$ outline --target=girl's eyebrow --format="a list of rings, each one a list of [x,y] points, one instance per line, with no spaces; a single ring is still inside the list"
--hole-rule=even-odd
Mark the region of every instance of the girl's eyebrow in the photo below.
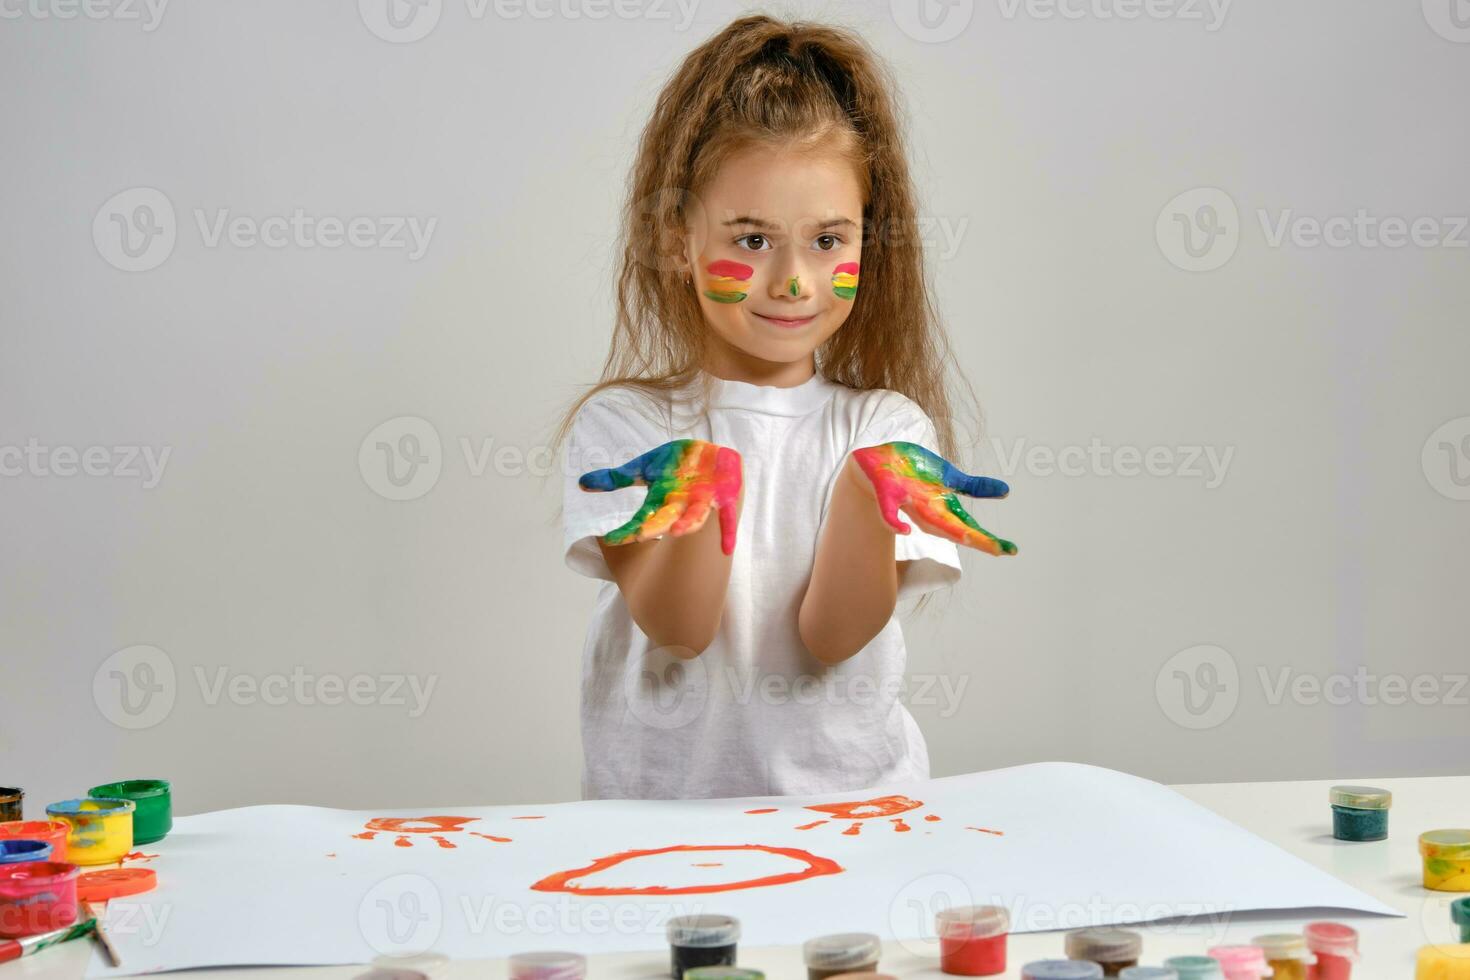
[[[750,216],[743,215],[734,217],[723,222],[724,226],[747,225],[765,230],[776,230],[780,225]],[[845,217],[836,217],[818,223],[815,227],[819,229],[826,229],[841,226],[857,227],[854,221]]]

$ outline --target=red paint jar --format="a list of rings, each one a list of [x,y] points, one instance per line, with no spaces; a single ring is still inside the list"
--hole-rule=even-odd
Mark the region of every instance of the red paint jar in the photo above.
[[[0,870],[0,937],[14,939],[68,927],[78,921],[77,879],[80,869],[74,864],[48,861],[9,865]]]
[[[1310,923],[1304,928],[1303,933],[1308,948],[1315,956],[1316,962],[1307,969],[1310,980],[1350,980],[1353,964],[1358,958],[1358,933],[1345,924],[1324,921]]]
[[[1006,966],[1006,947],[1009,928],[1009,914],[1002,906],[963,906],[940,911],[936,917],[936,930],[940,945],[940,968],[945,974],[965,976],[990,976],[1004,973]]]

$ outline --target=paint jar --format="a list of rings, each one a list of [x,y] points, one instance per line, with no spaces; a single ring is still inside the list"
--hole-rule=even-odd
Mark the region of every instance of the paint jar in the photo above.
[[[76,885],[79,870],[76,864],[47,861],[10,865],[0,868],[0,938],[14,939],[68,927],[78,921],[79,916]]]
[[[764,980],[765,975],[762,971],[732,966],[712,966],[695,968],[684,973],[683,980]]]
[[[1134,966],[1125,968],[1119,973],[1120,980],[1179,980],[1179,974],[1174,968],[1163,966]]]
[[[520,953],[509,958],[509,980],[584,980],[586,973],[586,960],[584,956],[572,952],[549,951]]]
[[[1175,970],[1180,980],[1222,980],[1223,974],[1220,962],[1211,956],[1185,955],[1167,958],[1163,965]]]
[[[0,822],[19,821],[23,819],[23,804],[24,792],[21,788],[5,787],[0,787]]]
[[[940,911],[936,916],[936,932],[940,945],[940,968],[945,974],[967,976],[989,976],[1005,972],[1009,914],[1003,906],[956,906]]]
[[[1262,946],[1240,944],[1216,946],[1208,950],[1209,955],[1219,961],[1225,980],[1257,980],[1272,975],[1272,970],[1267,961]]]
[[[1273,971],[1273,980],[1306,980],[1309,966],[1316,961],[1307,947],[1305,936],[1295,933],[1277,933],[1258,936],[1252,939],[1252,944],[1260,947]]]
[[[85,798],[62,801],[46,807],[48,816],[66,822],[70,828],[67,841],[67,853],[69,861],[81,865],[95,865],[120,861],[132,848],[132,821],[135,804],[127,800]]]
[[[152,843],[162,839],[170,832],[172,825],[171,800],[171,786],[167,780],[155,779],[137,779],[95,786],[87,792],[89,797],[131,800],[135,805],[133,820],[133,841],[135,845]]]
[[[50,860],[52,846],[49,842],[31,839],[0,839],[0,865],[24,863]]]
[[[1470,943],[1470,897],[1455,900],[1451,905],[1451,919],[1459,926],[1460,938],[1461,943]]]
[[[1098,963],[1103,969],[1103,976],[1116,977],[1123,968],[1137,965],[1142,949],[1142,935],[1136,932],[1112,928],[1099,927],[1078,930],[1067,934],[1065,942],[1065,952],[1068,959],[1083,960]]]
[[[1358,958],[1358,932],[1345,924],[1325,921],[1308,923],[1303,932],[1308,949],[1316,957],[1316,963],[1311,973],[1312,980],[1350,980],[1352,965]]]
[[[44,841],[52,845],[51,861],[68,861],[66,844],[71,825],[59,820],[33,820],[0,823],[0,839],[27,839]]]
[[[666,932],[671,951],[671,976],[682,979],[686,971],[702,966],[734,966],[740,929],[738,920],[730,916],[710,914],[677,916],[669,920]]]
[[[1021,980],[1094,980],[1103,976],[1101,966],[1090,961],[1063,959],[1032,961],[1024,965],[1021,972]]]
[[[1423,861],[1423,886],[1432,890],[1460,892],[1470,891],[1470,829],[1446,829],[1426,832],[1419,836],[1419,848]]]
[[[843,933],[819,937],[806,941],[803,945],[803,954],[808,974],[808,980],[822,980],[844,974],[872,972],[876,969],[881,953],[881,941],[878,936],[870,933]]]
[[[1414,980],[1470,980],[1470,943],[1457,945],[1432,945],[1421,947],[1418,952]]]
[[[1329,797],[1333,815],[1333,834],[1336,840],[1362,842],[1384,840],[1388,834],[1388,813],[1392,799],[1390,791],[1374,787],[1350,785],[1331,786]]]

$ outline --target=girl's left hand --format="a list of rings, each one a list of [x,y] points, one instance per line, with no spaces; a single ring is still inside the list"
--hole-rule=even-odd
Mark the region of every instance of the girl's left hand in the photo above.
[[[852,451],[847,468],[857,483],[873,495],[885,520],[897,533],[908,534],[912,528],[899,517],[900,508],[929,532],[993,555],[1015,554],[1018,550],[1013,543],[999,538],[982,528],[963,507],[955,491],[977,498],[1005,498],[1009,492],[1009,486],[1001,480],[966,474],[932,451],[911,442],[890,442]]]

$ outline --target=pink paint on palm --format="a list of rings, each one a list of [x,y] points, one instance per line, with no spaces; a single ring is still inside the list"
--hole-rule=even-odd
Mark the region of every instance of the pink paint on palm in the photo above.
[[[883,517],[897,533],[908,534],[912,528],[898,515],[903,507],[929,531],[993,555],[1014,554],[1017,550],[1014,544],[995,536],[978,525],[959,501],[955,491],[974,497],[1001,498],[1008,494],[1009,488],[1003,481],[966,474],[930,450],[910,442],[892,442],[853,451],[853,456],[871,483]]]

